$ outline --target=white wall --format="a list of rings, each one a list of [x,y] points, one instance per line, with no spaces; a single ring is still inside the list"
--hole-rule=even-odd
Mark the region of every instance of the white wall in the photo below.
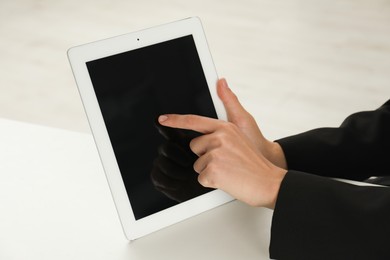
[[[255,116],[266,135],[272,139],[321,126],[337,126],[347,114],[360,110],[376,108],[390,97],[390,6],[386,0],[346,0],[342,1],[288,0],[283,1],[263,0],[196,0],[191,1],[173,0],[132,1],[26,0],[1,0],[0,5],[0,116],[13,119],[80,131],[90,131],[65,53],[69,47],[192,16],[199,16],[202,20],[219,75],[226,77],[245,105]]]

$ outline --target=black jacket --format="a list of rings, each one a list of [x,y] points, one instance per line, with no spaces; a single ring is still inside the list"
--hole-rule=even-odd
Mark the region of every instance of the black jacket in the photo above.
[[[390,100],[377,110],[357,113],[350,116],[337,128],[322,128],[309,131],[301,134],[278,140],[285,154],[289,170],[282,183],[276,204],[272,222],[271,234],[270,255],[272,259],[371,259],[390,259],[390,187],[362,187],[333,180],[329,177],[363,181],[372,176],[381,176],[390,175]]]

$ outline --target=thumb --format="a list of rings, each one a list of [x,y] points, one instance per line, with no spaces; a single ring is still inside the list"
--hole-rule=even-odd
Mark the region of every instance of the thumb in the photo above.
[[[219,97],[223,103],[227,114],[228,120],[229,122],[236,123],[240,123],[238,122],[242,120],[242,117],[247,115],[247,111],[244,108],[239,101],[237,97],[228,86],[226,79],[223,78],[217,81],[217,92]]]

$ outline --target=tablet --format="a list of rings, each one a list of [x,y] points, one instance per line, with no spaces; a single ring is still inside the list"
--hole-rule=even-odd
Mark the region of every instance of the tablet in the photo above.
[[[159,115],[168,113],[187,114],[194,114],[226,120],[225,110],[216,93],[216,85],[218,78],[199,18],[190,18],[183,20],[71,48],[67,53],[98,150],[125,235],[130,241],[230,201],[232,197],[221,191],[204,188],[197,181],[197,173],[192,169],[196,157],[189,148],[189,142],[200,133],[159,126],[157,119]]]

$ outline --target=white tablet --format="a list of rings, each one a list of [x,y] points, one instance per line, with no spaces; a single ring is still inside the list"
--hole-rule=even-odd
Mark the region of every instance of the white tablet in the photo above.
[[[197,173],[192,169],[196,156],[189,150],[188,142],[199,133],[163,127],[157,123],[158,116],[165,113],[196,114],[226,120],[224,108],[216,93],[217,75],[199,18],[190,18],[168,24],[71,48],[68,52],[70,62],[89,121],[107,178],[126,237],[132,240],[210,209],[232,200],[230,196],[219,190],[206,189],[197,182]]]

